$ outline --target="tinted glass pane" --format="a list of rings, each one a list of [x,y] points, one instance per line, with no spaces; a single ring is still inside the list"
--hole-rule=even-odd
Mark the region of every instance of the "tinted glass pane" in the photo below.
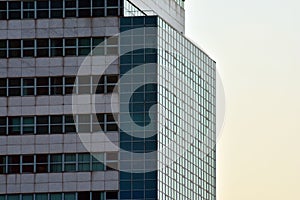
[[[86,200],[90,199],[90,193],[88,192],[79,192],[78,195],[78,200]]]
[[[48,200],[48,194],[36,194],[35,197],[36,200]]]
[[[117,7],[118,5],[118,0],[107,0],[107,6],[112,7]]]

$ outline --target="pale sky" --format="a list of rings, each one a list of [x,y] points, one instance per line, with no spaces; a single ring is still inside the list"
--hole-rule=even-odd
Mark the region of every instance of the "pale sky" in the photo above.
[[[300,104],[300,0],[254,0],[250,1],[240,0],[186,0],[187,30],[187,36],[197,43],[216,60],[218,68],[223,80],[227,102],[226,120],[221,138],[218,142],[217,176],[218,200],[295,200],[300,199],[300,126]]]

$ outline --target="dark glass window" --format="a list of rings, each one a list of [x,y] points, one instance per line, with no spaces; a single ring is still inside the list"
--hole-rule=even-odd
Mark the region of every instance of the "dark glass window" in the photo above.
[[[34,156],[32,155],[25,155],[27,156],[22,156],[22,172],[25,173],[33,173],[34,171]]]
[[[73,92],[73,87],[75,90],[74,86],[76,78],[77,77],[65,77],[65,94],[72,94]]]
[[[107,16],[118,16],[118,8],[113,8],[111,9],[107,9]]]
[[[10,1],[8,5],[9,5],[9,19],[21,19],[21,1]]]
[[[104,17],[105,15],[105,9],[103,8],[94,8],[92,11],[93,18],[94,17]]]
[[[47,77],[41,77],[37,78],[37,95],[49,95],[49,78]]]
[[[62,18],[63,16],[63,1],[59,0],[52,0],[50,1],[51,3],[51,18]]]
[[[9,96],[21,96],[21,79],[15,78],[10,78],[9,81]]]
[[[21,132],[21,117],[9,117],[9,134],[12,135],[19,135]]]
[[[79,14],[78,12],[79,17],[90,17],[91,15],[91,2],[88,0],[86,1],[79,1],[79,12],[78,10]]]
[[[6,20],[7,18],[7,1],[0,1],[0,20]]]
[[[92,200],[103,200],[104,198],[104,193],[102,192],[92,192]]]
[[[6,131],[7,123],[6,125],[7,121],[6,122],[7,118],[5,117],[0,117],[0,135],[6,135]]]
[[[13,156],[9,156],[8,159],[8,173],[20,173],[20,157],[19,155],[15,155]]]
[[[34,78],[27,78],[23,79],[23,96],[32,95],[34,95],[34,86],[35,88]]]
[[[6,156],[0,156],[0,174],[5,174],[6,172],[6,166],[5,168],[6,164]]]
[[[50,194],[50,200],[61,200],[62,198],[62,194]]]
[[[36,172],[39,173],[47,173],[48,171],[48,155],[37,155],[36,158]]]
[[[36,129],[36,133],[39,134],[48,134],[49,132],[49,128],[48,123],[49,125],[49,120],[48,116],[37,116]]]
[[[0,58],[6,58],[7,56],[7,40],[0,40]]]
[[[9,40],[9,57],[21,57],[21,40]]]
[[[107,7],[118,7],[118,0],[107,0]]]
[[[78,154],[78,171],[90,171],[90,154],[86,153],[84,154]]]
[[[78,55],[81,56],[85,56],[89,54],[91,50],[91,42],[90,38],[79,38],[78,43],[79,48],[78,49]]]
[[[37,57],[49,57],[49,40],[47,39],[37,39]]]
[[[65,17],[76,17],[76,0],[66,0],[65,3],[65,10],[66,8],[65,13]]]
[[[90,199],[90,192],[79,192],[78,195],[78,200],[86,200]]]
[[[0,78],[0,96],[7,96],[7,79],[5,78]]]
[[[76,56],[76,39],[65,39],[65,56]]]
[[[34,1],[23,1],[23,16],[24,20],[26,18],[32,18],[30,19],[34,18]]]
[[[63,93],[63,81],[62,77],[52,77],[51,80],[51,95],[62,95]]]
[[[65,133],[76,133],[76,127],[74,123],[74,116],[72,115],[66,115],[65,118]]]
[[[34,117],[23,117],[23,134],[33,134],[34,132]]]
[[[63,39],[51,39],[51,56],[63,56]]]
[[[63,123],[62,119],[63,120],[62,116],[56,115],[58,116],[54,115],[50,117],[50,130],[52,134],[61,134],[63,130],[62,127],[62,121]]]
[[[107,192],[106,194],[106,198],[107,200],[118,199],[118,192]]]
[[[58,155],[50,155],[50,172],[62,172],[62,155],[60,155],[56,154]]]
[[[65,155],[64,164],[64,168],[65,166],[64,171],[67,172],[72,172],[76,171],[76,154],[67,154]]]
[[[49,1],[45,0],[38,0],[37,2],[36,0],[37,6],[37,18],[49,18]]]
[[[23,57],[34,57],[34,40],[23,40]]]

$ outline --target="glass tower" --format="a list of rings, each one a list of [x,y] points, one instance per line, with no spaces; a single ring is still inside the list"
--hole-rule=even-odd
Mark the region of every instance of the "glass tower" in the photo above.
[[[138,199],[155,200],[216,199],[216,63],[202,50],[184,36],[184,22],[185,18],[184,1],[180,0],[40,0],[27,1],[0,1],[0,200],[123,200]]]

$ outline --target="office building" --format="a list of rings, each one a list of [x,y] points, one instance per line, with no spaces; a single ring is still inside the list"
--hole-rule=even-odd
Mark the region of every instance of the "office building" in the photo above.
[[[202,50],[185,37],[185,18],[184,1],[180,0],[33,0],[11,1],[0,1],[0,200],[96,200],[130,199],[163,200],[167,199],[182,200],[216,199],[216,135],[216,63]]]

